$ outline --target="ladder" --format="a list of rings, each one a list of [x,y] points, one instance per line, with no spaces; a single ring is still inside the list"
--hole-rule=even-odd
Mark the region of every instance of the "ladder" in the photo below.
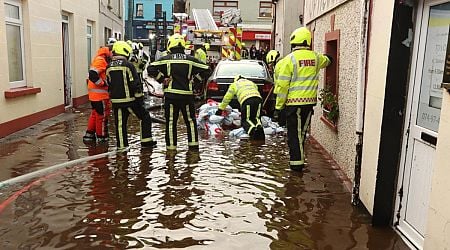
[[[201,30],[218,31],[219,30],[215,22],[211,13],[208,9],[192,9],[193,16],[196,24],[196,28],[197,30]]]

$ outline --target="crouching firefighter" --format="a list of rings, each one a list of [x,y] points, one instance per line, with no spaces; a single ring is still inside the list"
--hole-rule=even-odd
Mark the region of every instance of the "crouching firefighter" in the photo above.
[[[132,50],[130,45],[123,41],[117,41],[113,46],[112,50],[113,54],[112,60],[107,69],[106,73],[109,86],[109,91],[114,115],[116,131],[117,147],[120,149],[128,146],[127,127],[127,121],[130,113],[135,115],[140,119],[141,135],[141,146],[146,147],[152,147],[156,146],[156,141],[153,141],[151,127],[152,125],[149,113],[145,110],[143,100],[143,86],[134,66],[127,60]]]
[[[108,139],[108,118],[111,112],[111,107],[109,98],[108,87],[106,80],[106,69],[111,57],[111,53],[109,47],[101,47],[98,51],[90,66],[88,74],[88,96],[91,103],[92,109],[88,122],[87,129],[82,141],[86,143],[98,141],[99,142],[106,142]]]
[[[187,129],[188,135],[188,145],[190,150],[198,150],[199,147],[197,126],[195,114],[193,77],[196,76],[203,78],[209,74],[209,67],[192,56],[184,54],[185,44],[184,37],[179,34],[174,34],[169,39],[167,47],[169,54],[150,64],[147,70],[149,76],[154,78],[161,83],[165,78],[169,78],[164,87],[164,99],[166,126],[166,131],[165,138],[167,150],[176,150],[177,146],[177,122],[181,110]]]
[[[223,115],[223,111],[233,98],[236,95],[239,103],[241,107],[241,122],[242,126],[251,139],[256,140],[264,140],[265,136],[263,128],[261,124],[260,118],[260,114],[262,106],[262,98],[255,83],[245,78],[238,74],[235,78],[233,83],[229,87],[222,101],[219,105],[217,110],[216,115]]]

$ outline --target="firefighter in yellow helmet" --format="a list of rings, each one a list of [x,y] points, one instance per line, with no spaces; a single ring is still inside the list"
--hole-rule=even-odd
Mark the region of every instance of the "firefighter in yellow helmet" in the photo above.
[[[114,43],[112,50],[113,56],[111,61],[107,68],[106,72],[109,89],[110,97],[114,114],[115,125],[117,144],[118,149],[128,147],[127,126],[128,117],[130,113],[135,115],[140,119],[141,133],[141,146],[146,147],[156,147],[156,141],[153,141],[151,127],[152,125],[150,116],[147,110],[145,110],[143,100],[143,86],[137,73],[135,68],[132,63],[128,61],[132,48],[126,41],[118,41]]]
[[[260,118],[260,114],[262,106],[262,98],[258,90],[258,86],[253,82],[247,79],[240,75],[235,77],[234,82],[233,82],[229,87],[222,101],[219,105],[217,110],[216,115],[222,115],[227,105],[230,103],[234,96],[237,96],[238,101],[241,107],[241,122],[242,126],[251,139],[258,140],[264,140],[265,138],[264,131],[261,122]]]
[[[276,82],[277,89],[276,108],[274,115],[276,121],[281,110],[285,109],[287,122],[287,133],[290,158],[290,168],[295,171],[301,171],[305,163],[305,156],[304,145],[306,133],[311,121],[311,117],[313,113],[313,108],[317,103],[318,81],[319,71],[332,63],[332,57],[311,50],[311,33],[306,27],[302,27],[295,30],[290,37],[290,43],[293,51],[283,59],[283,64],[279,71]]]
[[[165,78],[169,79],[164,87],[166,130],[165,138],[166,142],[166,149],[170,151],[177,149],[177,122],[181,110],[187,129],[188,135],[188,145],[190,150],[198,150],[199,146],[194,101],[194,93],[198,87],[203,89],[203,86],[194,86],[193,81],[194,76],[200,79],[206,78],[209,73],[209,67],[192,56],[185,54],[185,42],[184,37],[179,34],[174,34],[169,39],[167,48],[170,53],[156,61],[151,63],[147,70],[149,76],[154,78],[161,83]]]
[[[144,51],[144,47],[142,43],[137,43],[133,42],[131,46],[132,46],[132,52],[130,58],[130,62],[134,65],[139,76],[142,82],[144,80],[143,76],[143,72],[149,60],[149,55]]]
[[[204,43],[202,46],[195,51],[195,58],[196,58],[202,62],[206,64],[207,62],[207,51],[209,50],[210,46],[208,43]]]

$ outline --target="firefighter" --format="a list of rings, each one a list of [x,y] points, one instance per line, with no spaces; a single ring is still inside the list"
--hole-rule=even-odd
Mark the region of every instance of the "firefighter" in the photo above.
[[[82,141],[86,143],[98,141],[99,142],[106,142],[108,139],[108,120],[111,110],[110,99],[109,101],[108,85],[106,82],[106,69],[111,57],[111,53],[109,47],[101,47],[98,51],[90,66],[88,74],[88,96],[91,103],[92,109],[88,122],[87,129]]]
[[[206,64],[207,62],[207,51],[209,50],[210,46],[208,43],[204,43],[202,46],[195,51],[195,58],[196,58],[201,61],[201,62]]]
[[[311,117],[313,113],[313,108],[317,103],[318,79],[319,70],[326,67],[331,64],[331,57],[311,50],[311,33],[307,28],[302,27],[295,30],[290,37],[290,43],[293,51],[284,58],[282,67],[280,67],[277,83],[276,109],[274,113],[274,117],[276,121],[281,110],[285,109],[287,121],[287,132],[290,157],[290,168],[295,171],[302,171],[305,163],[305,158],[304,145],[306,133],[311,121]]]
[[[280,59],[280,53],[276,50],[270,50],[267,54],[265,60],[266,64],[268,65],[269,71],[273,76],[274,73],[274,69],[276,65]]]
[[[144,80],[143,77],[143,72],[148,62],[149,58],[148,54],[143,50],[143,44],[141,43],[134,43],[136,42],[132,43],[132,47],[133,51],[130,57],[130,62],[132,62],[140,78],[141,82]]]
[[[149,113],[145,110],[143,100],[143,86],[133,64],[128,61],[132,48],[125,41],[117,41],[113,46],[112,50],[113,54],[112,60],[109,65],[106,72],[112,106],[114,112],[117,146],[120,149],[128,146],[127,125],[128,117],[131,113],[135,115],[140,119],[141,135],[141,146],[146,147],[156,147],[156,141],[153,141],[151,127],[152,126]]]
[[[260,119],[260,115],[262,103],[262,98],[255,83],[247,79],[240,75],[239,75],[234,78],[234,82],[230,85],[222,101],[218,106],[218,111],[217,109],[216,115],[223,115],[226,107],[230,102],[236,95],[241,108],[241,122],[242,126],[251,139],[258,140],[264,140],[265,136]]]
[[[279,72],[282,67],[285,58],[281,58],[281,57],[280,53],[276,50],[270,50],[267,54],[265,60],[269,67],[269,70],[273,77],[275,83],[273,93],[276,95],[278,92],[277,83],[279,79]],[[279,125],[284,126],[286,125],[286,118],[285,111],[284,109],[279,112],[279,114],[278,121]]]
[[[165,138],[167,150],[176,150],[177,146],[177,123],[180,110],[182,114],[188,131],[188,145],[190,150],[198,150],[199,145],[194,103],[194,92],[199,88],[203,88],[203,86],[194,86],[193,81],[193,77],[204,78],[209,74],[209,67],[193,57],[184,53],[185,45],[184,37],[179,34],[174,34],[169,39],[167,47],[170,53],[156,61],[151,63],[147,70],[149,76],[154,78],[161,83],[164,78],[170,78],[164,86],[166,130]]]

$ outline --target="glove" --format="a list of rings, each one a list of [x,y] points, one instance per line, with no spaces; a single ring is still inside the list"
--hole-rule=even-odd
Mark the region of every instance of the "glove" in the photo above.
[[[222,116],[223,112],[222,110],[218,109],[215,114],[215,115],[220,116]]]
[[[274,122],[278,122],[279,120],[280,112],[281,111],[276,109],[274,112],[272,120]]]

